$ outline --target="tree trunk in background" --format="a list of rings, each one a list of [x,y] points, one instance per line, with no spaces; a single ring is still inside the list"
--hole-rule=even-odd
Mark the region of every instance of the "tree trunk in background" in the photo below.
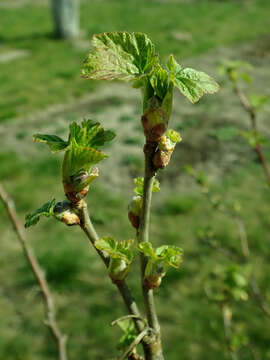
[[[79,34],[79,0],[52,0],[52,12],[55,28],[55,33],[56,37],[68,39],[77,37]]]

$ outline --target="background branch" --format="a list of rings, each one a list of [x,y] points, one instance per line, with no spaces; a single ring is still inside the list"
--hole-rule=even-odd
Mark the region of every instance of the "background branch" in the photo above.
[[[28,263],[40,288],[44,303],[46,311],[46,317],[45,323],[49,328],[52,335],[56,342],[58,347],[59,357],[60,360],[67,360],[66,344],[67,336],[61,332],[56,320],[55,314],[54,301],[43,271],[39,264],[37,259],[34,254],[30,246],[27,242],[25,236],[24,230],[18,218],[13,201],[9,198],[7,194],[0,184],[0,198],[4,205],[6,209],[15,232],[16,233]]]
[[[233,87],[234,91],[238,97],[242,106],[247,113],[249,114],[251,125],[252,130],[257,133],[257,117],[255,112],[253,108],[250,104],[247,98],[243,92],[240,89],[236,83],[233,83]],[[264,170],[267,180],[267,184],[270,188],[270,169],[267,162],[266,157],[265,157],[263,148],[259,142],[256,142],[255,146],[255,150],[257,154],[259,160]]]

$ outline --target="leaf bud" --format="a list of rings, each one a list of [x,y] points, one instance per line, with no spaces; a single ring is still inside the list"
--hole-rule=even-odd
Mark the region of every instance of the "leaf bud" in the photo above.
[[[167,129],[168,123],[168,117],[165,111],[160,107],[156,108],[151,108],[148,110],[143,114],[141,119],[143,128],[147,141],[154,142],[158,142],[160,139],[165,133]]]
[[[67,197],[72,203],[76,203],[82,199],[87,195],[89,189],[89,185],[93,180],[99,176],[98,169],[97,167],[93,167],[90,172],[85,171],[83,170],[76,174],[69,177],[69,181],[67,182],[63,182],[65,193]]]
[[[137,229],[139,228],[140,221],[140,217],[142,205],[142,197],[140,196],[134,196],[128,206],[128,217],[132,225]]]
[[[158,274],[160,275],[155,275],[149,276],[144,278],[144,282],[143,283],[146,288],[151,289],[155,289],[159,287],[162,281],[162,279],[163,275],[162,275]]]
[[[156,170],[158,169],[162,169],[166,167],[169,163],[171,158],[172,152],[173,151],[163,151],[159,149],[155,154],[153,158],[153,163]]]
[[[76,214],[73,208],[71,203],[69,201],[65,200],[66,201],[58,202],[54,207],[54,216],[60,221],[64,223],[69,226],[78,225],[80,222],[79,216]]]
[[[108,268],[110,279],[111,277],[112,281],[122,281],[127,275],[129,271],[129,266],[126,262],[125,260],[118,258],[111,258],[110,261],[109,268]]]

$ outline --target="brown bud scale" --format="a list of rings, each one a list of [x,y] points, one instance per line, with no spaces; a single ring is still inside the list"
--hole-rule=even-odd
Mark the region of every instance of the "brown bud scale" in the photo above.
[[[162,280],[162,276],[160,275],[152,275],[154,276],[149,276],[145,278],[144,279],[144,283],[143,283],[146,288],[151,289],[155,289],[159,287],[161,283]]]
[[[172,153],[172,151],[166,151],[158,150],[155,154],[153,159],[153,163],[155,167],[155,169],[162,169],[166,167],[169,164]]]
[[[133,227],[137,229],[139,228],[140,221],[140,217],[136,215],[132,212],[129,212],[128,215],[128,217]]]

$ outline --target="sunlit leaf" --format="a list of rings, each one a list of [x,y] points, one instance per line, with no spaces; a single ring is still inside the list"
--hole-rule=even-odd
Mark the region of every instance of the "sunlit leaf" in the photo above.
[[[40,216],[44,216],[49,217],[54,215],[54,207],[56,203],[55,199],[54,199],[50,201],[41,206],[41,207],[31,214],[26,215],[25,221],[26,220],[25,224],[25,228],[27,228],[33,225],[37,224],[40,219]]]
[[[69,141],[71,142],[75,140],[75,142],[79,145],[96,149],[102,146],[107,142],[111,141],[115,136],[113,132],[109,130],[105,130],[99,123],[92,120],[85,120],[79,125],[74,122],[70,125],[70,137]]]
[[[69,145],[68,142],[65,141],[59,137],[55,135],[40,134],[36,134],[34,135],[33,136],[33,140],[36,142],[46,143],[49,147],[53,154],[54,153],[67,149],[68,145]]]
[[[191,68],[182,68],[175,60],[172,55],[168,64],[170,72],[171,79],[175,85],[187,99],[193,103],[197,102],[204,94],[213,94],[219,90],[219,85],[215,81],[215,80],[205,73],[195,70]]]
[[[122,80],[134,80],[142,75],[149,73],[154,65],[157,63],[157,55],[156,57],[154,46],[149,38],[145,34],[137,32],[133,33],[123,32],[110,32],[102,34],[94,35],[92,40],[93,48],[88,55],[83,64],[81,72],[82,76],[90,79],[103,80],[111,80],[115,79]]]

